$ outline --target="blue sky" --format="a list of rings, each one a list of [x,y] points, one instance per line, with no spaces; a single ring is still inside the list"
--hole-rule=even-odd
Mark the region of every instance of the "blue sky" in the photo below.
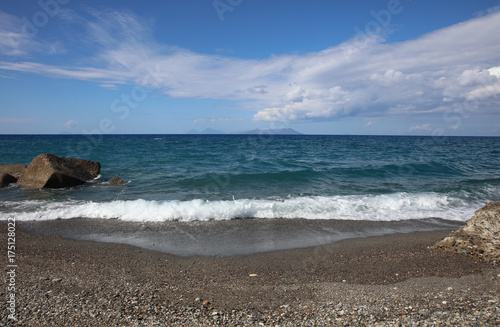
[[[228,132],[235,132],[258,128],[291,128],[310,134],[500,135],[500,8],[497,1],[427,1],[395,0],[383,1],[227,0],[125,1],[27,0],[0,2],[0,134],[19,133],[184,133],[189,130],[211,128]]]

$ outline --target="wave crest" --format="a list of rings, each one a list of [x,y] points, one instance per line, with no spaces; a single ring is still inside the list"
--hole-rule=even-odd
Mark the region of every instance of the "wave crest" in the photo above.
[[[431,192],[415,194],[401,192],[399,193],[377,195],[321,196],[293,197],[282,199],[242,199],[230,201],[210,201],[197,199],[188,201],[163,201],[139,199],[135,200],[117,200],[105,202],[79,201],[54,202],[46,200],[31,200],[16,202],[1,202],[0,207],[5,214],[3,219],[14,218],[21,220],[48,220],[78,218],[82,217],[108,219],[117,218],[126,221],[185,221],[226,220],[240,218],[281,218],[334,219],[381,221],[390,221],[436,217],[444,219],[464,221],[470,218],[476,209],[484,203],[471,203],[461,198]]]

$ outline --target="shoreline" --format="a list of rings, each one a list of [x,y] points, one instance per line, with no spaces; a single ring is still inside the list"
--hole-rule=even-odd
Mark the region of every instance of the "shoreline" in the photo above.
[[[32,233],[19,228],[16,232],[18,304],[16,314],[18,321],[13,325],[127,325],[148,326],[162,323],[172,326],[179,326],[196,324],[258,326],[260,322],[265,325],[295,326],[360,325],[370,324],[388,325],[415,322],[495,325],[500,322],[498,307],[499,295],[500,268],[473,258],[450,254],[432,252],[428,247],[448,235],[449,231],[421,232],[352,239],[320,246],[228,257],[199,256],[181,257],[126,245],[67,239],[57,236]],[[2,242],[6,243],[6,225],[2,224]],[[6,279],[2,278],[1,288],[6,290]],[[7,267],[6,256],[2,256],[2,265]]]
[[[284,250],[315,247],[335,243],[343,240],[421,231],[456,230],[464,223],[458,221],[453,221],[436,218],[414,219],[395,221],[349,220],[339,219],[267,218],[248,218],[223,220],[193,221],[136,222],[117,219],[73,218],[57,220],[18,222],[19,226],[27,231],[73,239],[130,245],[183,257],[196,256],[224,256],[247,255]]]

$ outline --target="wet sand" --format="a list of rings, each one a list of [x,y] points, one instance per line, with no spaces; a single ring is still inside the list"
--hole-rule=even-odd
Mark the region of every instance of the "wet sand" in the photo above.
[[[305,219],[247,219],[196,221],[137,222],[112,219],[76,218],[56,220],[17,222],[25,230],[45,234],[52,234],[66,238],[133,245],[147,249],[179,256],[225,256],[244,255],[282,250],[312,247],[330,244],[347,239],[420,231],[454,230],[462,226],[461,222],[435,218],[394,221],[374,221],[325,219],[321,220]]]
[[[432,324],[453,323],[467,325],[494,325],[500,322],[498,308],[500,269],[471,257],[432,252],[428,247],[447,235],[449,231],[421,232],[344,240],[336,243],[321,246],[228,257],[200,256],[181,257],[127,245],[67,239],[54,235],[37,234],[17,229],[16,234],[16,321],[6,320],[6,310],[1,311],[3,325],[37,326],[44,325],[73,326],[77,325],[106,326],[114,325],[149,326],[165,324],[171,326],[212,325],[275,326],[384,325],[410,324],[416,322]],[[1,280],[2,297],[6,297],[7,277]],[[2,225],[1,244],[6,244],[6,226]],[[0,261],[4,268],[8,265],[5,254]]]

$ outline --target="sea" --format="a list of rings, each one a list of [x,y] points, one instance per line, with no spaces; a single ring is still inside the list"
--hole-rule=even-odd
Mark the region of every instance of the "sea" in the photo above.
[[[0,164],[29,164],[34,157],[45,152],[64,157],[75,157],[101,162],[101,175],[83,186],[61,189],[27,189],[16,184],[0,189],[0,220],[14,219],[22,228],[79,239],[128,244],[179,255],[236,255],[326,244],[347,238],[457,228],[487,202],[500,200],[500,137],[487,137],[292,135],[261,134],[257,135],[0,135]],[[124,186],[111,185],[106,182],[115,175],[126,181]]]

